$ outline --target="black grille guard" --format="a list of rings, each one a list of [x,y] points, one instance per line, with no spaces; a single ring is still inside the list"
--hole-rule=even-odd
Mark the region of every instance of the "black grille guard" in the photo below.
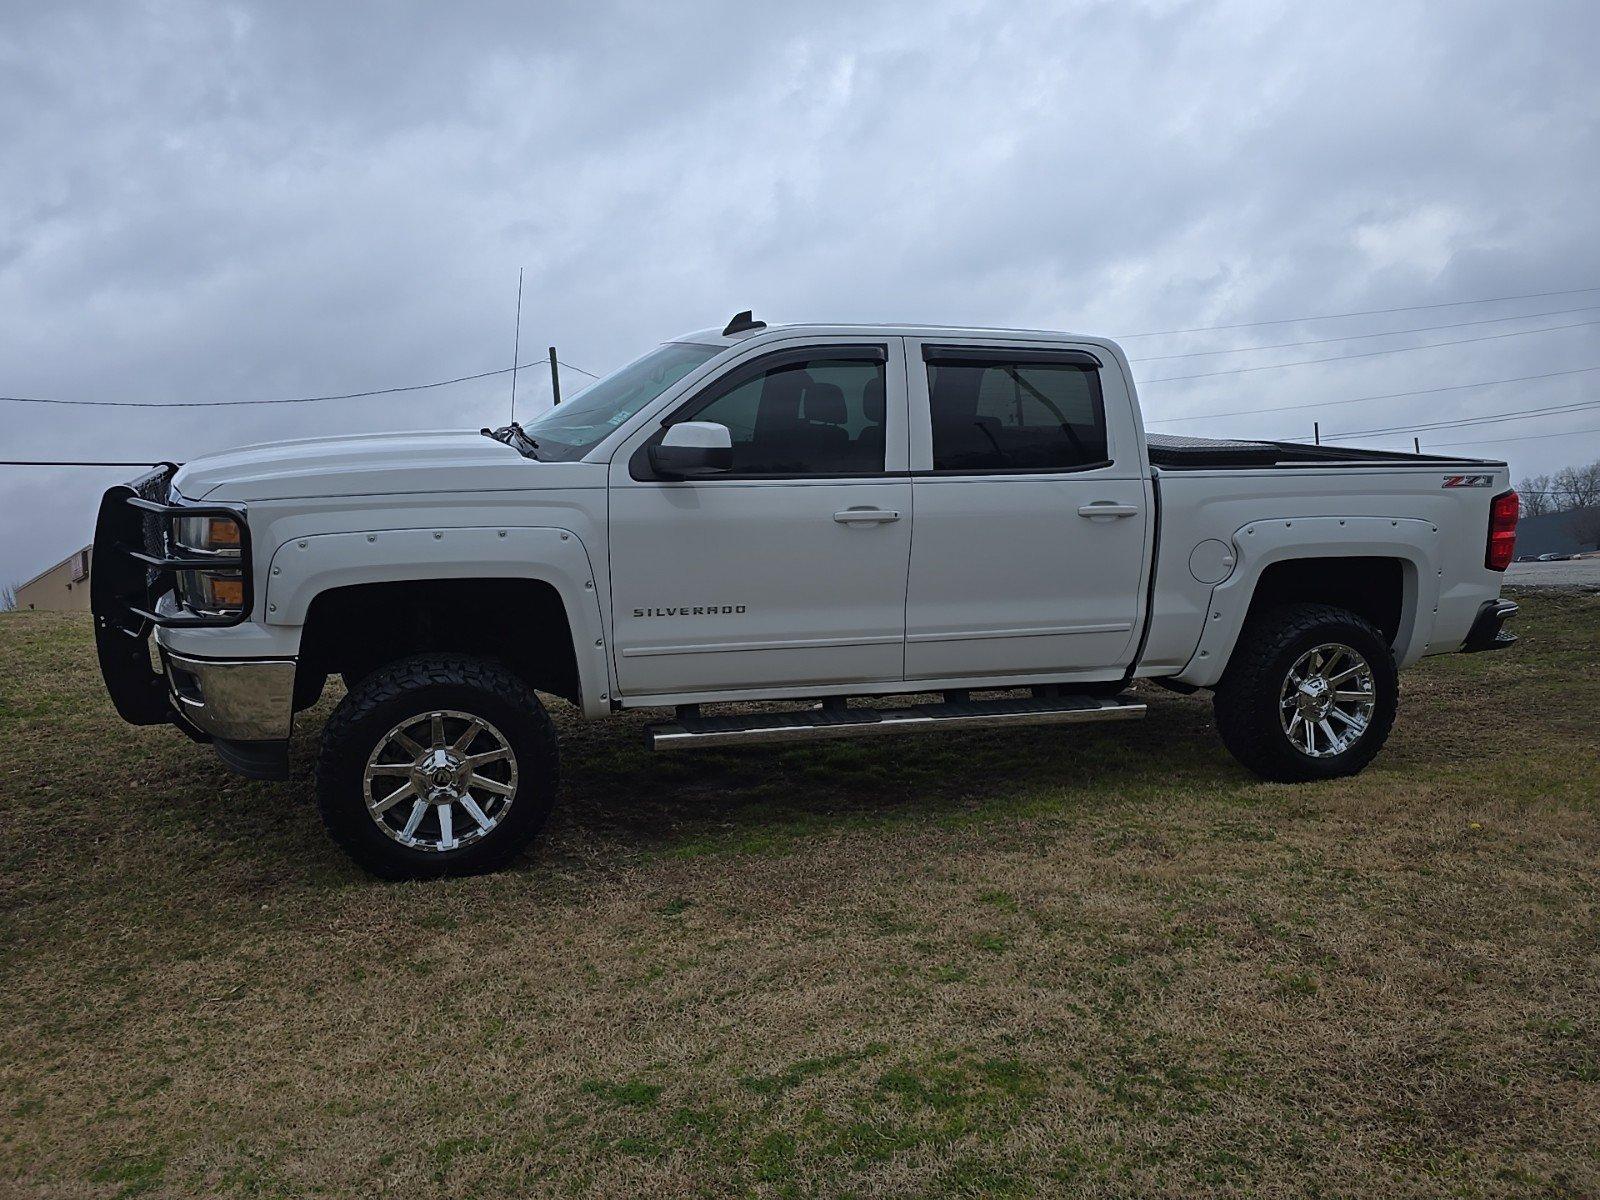
[[[154,627],[229,627],[249,619],[253,603],[250,533],[241,508],[222,505],[168,505],[175,464],[165,462],[143,476],[108,489],[102,497],[94,535],[90,590],[97,650],[102,675],[119,716],[136,726],[174,722],[188,728],[168,699],[166,680],[152,666],[147,640]],[[236,613],[209,615],[184,611],[160,612],[161,600],[176,589],[176,573],[183,570],[237,571],[243,581],[243,607]],[[171,521],[180,517],[231,517],[239,527],[240,545],[237,553],[184,557],[169,549]]]

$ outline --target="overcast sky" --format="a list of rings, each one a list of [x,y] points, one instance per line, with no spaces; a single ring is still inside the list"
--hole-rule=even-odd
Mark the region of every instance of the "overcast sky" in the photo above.
[[[908,321],[1055,328],[1115,335],[1600,286],[1600,7],[1591,3],[994,3],[639,5],[260,3],[14,3],[0,15],[0,395],[144,401],[275,398],[423,382],[509,364],[518,266],[527,268],[521,339],[528,359],[553,342],[571,363],[602,373],[667,338],[751,307],[768,320]],[[188,458],[242,442],[373,429],[471,427],[505,419],[504,378],[406,395],[308,405],[147,412],[0,403],[4,458]],[[1146,420],[1317,402],[1600,366],[1600,324],[1434,349],[1148,385]],[[1297,348],[1135,363],[1140,381],[1600,320],[1595,292],[1125,342],[1134,358],[1541,314],[1525,320]],[[1165,426],[1171,432],[1289,437],[1440,420],[1600,398],[1600,370],[1513,385]],[[0,580],[20,581],[88,541],[99,490],[132,472],[0,468]],[[1600,409],[1424,435],[1424,446],[1587,429],[1567,436],[1459,447],[1456,452],[1510,458],[1515,475],[1600,457]],[[546,373],[534,369],[518,385],[525,404],[548,405]],[[1360,443],[1409,448],[1410,434]]]

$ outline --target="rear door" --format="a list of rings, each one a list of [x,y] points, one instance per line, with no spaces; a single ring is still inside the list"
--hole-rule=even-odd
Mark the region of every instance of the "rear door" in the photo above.
[[[1117,364],[1084,349],[1044,344],[1007,345],[983,339],[953,343],[907,339],[916,528],[908,582],[906,672],[908,679],[970,678],[1023,674],[1110,676],[1127,665],[1133,651],[1151,509],[1131,402]]]
[[[903,351],[900,338],[809,338],[802,344],[758,347],[616,455],[610,477],[610,549],[617,673],[623,693],[630,697],[897,681],[903,677],[905,594],[912,529]],[[735,468],[725,475],[685,482],[656,478],[647,451],[668,424],[690,420],[718,422],[731,430]]]

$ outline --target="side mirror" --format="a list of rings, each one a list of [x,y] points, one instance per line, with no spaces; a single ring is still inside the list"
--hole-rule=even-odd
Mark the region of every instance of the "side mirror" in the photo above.
[[[730,471],[733,465],[731,435],[726,426],[712,422],[688,421],[674,424],[668,427],[661,441],[650,448],[650,461],[657,474],[666,478],[689,479],[713,476]]]

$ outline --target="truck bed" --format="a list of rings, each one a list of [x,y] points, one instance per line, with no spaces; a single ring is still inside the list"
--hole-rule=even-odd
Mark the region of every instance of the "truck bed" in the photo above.
[[[1407,465],[1457,463],[1484,464],[1485,460],[1335,446],[1297,443],[1220,439],[1150,433],[1147,437],[1150,463],[1165,470],[1194,470],[1243,469],[1285,465],[1309,466],[1352,463]]]

